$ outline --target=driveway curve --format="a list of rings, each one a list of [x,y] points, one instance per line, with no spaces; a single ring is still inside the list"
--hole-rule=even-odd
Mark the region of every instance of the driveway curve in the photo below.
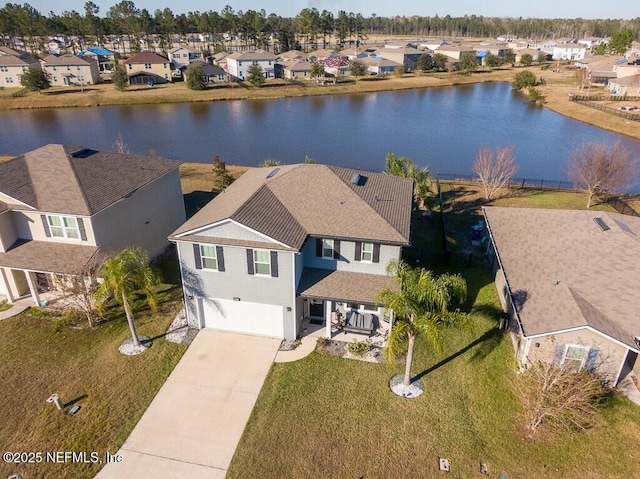
[[[134,477],[138,479],[158,479],[182,477],[194,479],[204,478],[211,479],[224,478],[243,431],[280,344],[281,340],[207,330],[201,330],[148,408],[118,453],[122,458],[121,462],[108,464],[96,475],[97,479]]]

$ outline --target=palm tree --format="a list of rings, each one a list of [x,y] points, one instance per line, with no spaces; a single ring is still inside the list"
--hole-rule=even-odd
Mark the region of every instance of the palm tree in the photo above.
[[[418,208],[424,207],[425,203],[430,203],[433,197],[431,189],[432,181],[431,175],[428,167],[419,168],[409,157],[399,157],[393,153],[387,153],[385,160],[385,171],[390,175],[414,179],[414,205]]]
[[[465,280],[459,275],[444,274],[436,276],[430,271],[423,269],[414,269],[402,261],[391,261],[387,267],[387,272],[395,277],[399,290],[385,289],[378,293],[376,300],[386,308],[393,310],[397,316],[389,336],[386,352],[387,360],[394,361],[406,350],[407,354],[403,384],[408,387],[411,383],[411,370],[415,342],[419,334],[423,335],[439,353],[443,340],[442,330],[446,327],[470,327],[468,316],[458,310],[449,311],[450,305],[454,302],[462,303],[466,298],[467,290]]]
[[[154,287],[161,282],[161,276],[158,270],[150,266],[147,253],[142,248],[126,248],[105,262],[102,271],[103,282],[96,291],[95,296],[99,306],[99,310],[104,311],[107,302],[112,296],[118,304],[123,306],[132,335],[134,346],[140,346],[140,341],[137,334],[131,307],[135,294],[140,290],[145,296],[151,309],[155,311],[157,306]]]

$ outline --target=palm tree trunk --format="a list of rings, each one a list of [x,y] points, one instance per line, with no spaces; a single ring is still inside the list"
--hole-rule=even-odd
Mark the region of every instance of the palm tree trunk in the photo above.
[[[128,303],[126,296],[123,291],[122,298],[124,307],[127,319],[132,335],[133,342],[135,346],[140,346],[140,342],[137,333],[133,317],[130,309]]]
[[[409,335],[408,346],[405,370],[403,384],[408,387],[411,383],[411,368],[413,359],[413,355],[416,337],[417,337],[417,333],[414,332]]]

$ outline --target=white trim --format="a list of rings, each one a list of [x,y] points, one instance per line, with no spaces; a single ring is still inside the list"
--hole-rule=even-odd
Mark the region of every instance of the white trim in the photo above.
[[[291,256],[292,272],[292,284],[293,288],[292,293],[292,302],[293,300],[292,309],[294,336],[297,338],[299,334],[298,328],[299,326],[298,321],[297,298],[296,292],[297,288],[296,281],[297,283],[296,274],[296,260],[297,254],[293,253]],[[284,322],[283,327],[285,338],[286,336],[286,324]],[[283,312],[286,313],[286,306]],[[283,315],[283,322],[284,320],[284,313]]]
[[[562,358],[560,365],[564,365],[567,358],[568,350],[570,348],[576,348],[581,349],[586,351],[584,358],[582,358],[580,366],[577,371],[581,371],[586,365],[590,350],[593,349],[589,346],[587,346],[569,343],[564,345],[564,350]],[[572,358],[569,359],[572,360]]]
[[[367,241],[363,241],[361,242],[360,253],[360,262],[365,263],[373,263],[374,252],[375,246],[374,242]],[[366,253],[370,253],[372,259],[368,260],[363,259],[363,256],[365,252],[364,249],[364,245],[366,244],[370,244],[371,246],[371,251]]]
[[[238,222],[230,218],[227,218],[222,220],[199,227],[192,230],[187,231],[174,236],[174,238],[181,238],[185,236],[192,235],[196,234],[207,229],[223,225],[226,223],[231,223],[245,229],[250,232],[255,234],[272,242],[291,249],[291,246],[281,242],[262,233]],[[233,237],[228,239],[233,240]]]
[[[253,266],[254,276],[267,277],[272,277],[271,258],[271,251],[266,249],[257,249],[253,248],[252,251]],[[256,252],[263,252],[267,253],[268,257],[267,265],[269,266],[269,273],[258,273],[256,266]],[[259,264],[266,264],[263,262],[259,262]]]
[[[198,243],[200,254],[200,261],[201,269],[206,271],[219,272],[218,268],[218,264],[219,258],[218,260],[217,254],[216,245],[212,244],[204,244]],[[213,248],[214,253],[214,257],[206,256],[203,253],[203,247]],[[211,260],[215,260],[216,266],[215,268],[206,267],[204,261],[205,258]]]
[[[527,338],[534,339],[538,337],[543,337],[558,334],[577,331],[585,329],[598,334],[607,339],[623,347],[636,352],[640,353],[640,350],[632,347],[627,344],[592,327],[588,325],[577,327],[537,334],[535,335],[527,336]]]
[[[621,363],[617,373],[615,377],[614,387],[618,387],[617,386],[620,380],[620,376],[623,369],[626,363],[629,353],[633,350],[629,349],[628,349],[626,354],[622,362]]]
[[[0,196],[4,197],[9,198],[14,202],[20,205],[22,205],[32,209],[29,211],[37,211],[37,209],[33,206],[20,201],[3,192],[0,192]],[[11,201],[7,202],[7,201],[2,200],[3,202],[12,204],[11,203]]]
[[[529,362],[528,359],[529,353],[530,351],[531,341],[530,339],[523,336],[523,337],[526,341],[526,343],[523,351],[521,363],[526,364]]]
[[[322,252],[321,259],[332,260],[336,258],[334,258],[335,254],[335,241],[337,240],[330,238],[320,238],[320,239],[322,243]],[[325,241],[330,241],[331,243],[331,252],[330,256],[325,256]]]
[[[180,272],[182,288],[183,292],[183,302],[185,309],[185,314],[187,319],[187,323],[189,324],[190,314],[190,310],[189,306],[192,300],[187,299],[187,292],[184,286],[186,284],[184,276],[183,268],[180,266],[179,268]],[[183,264],[180,252],[180,248],[176,245],[176,250],[178,254],[178,264],[181,265]],[[197,304],[196,309],[197,311]]]

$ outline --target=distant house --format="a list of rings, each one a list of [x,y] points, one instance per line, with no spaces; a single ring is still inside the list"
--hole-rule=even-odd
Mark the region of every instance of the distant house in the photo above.
[[[41,60],[42,68],[50,77],[51,86],[86,85],[96,84],[101,81],[98,64],[96,58],[85,58],[70,54],[64,54],[59,56],[53,55],[48,55]]]
[[[311,72],[313,64],[307,61],[303,60],[296,61],[292,61],[282,64],[283,77],[287,79],[294,80],[307,80],[311,79]]]
[[[309,56],[305,53],[298,50],[290,50],[285,52],[281,53],[276,56],[276,62],[281,63],[295,61],[307,61]]]
[[[404,71],[404,66],[401,64],[388,59],[376,56],[377,57],[369,57],[362,60],[365,65],[370,73],[374,75],[385,75],[390,74],[394,72],[396,68],[402,68]]]
[[[99,250],[108,254],[130,246],[142,247],[152,258],[164,252],[168,245],[166,236],[184,222],[185,215],[178,167],[180,163],[159,158],[109,152],[55,144],[49,144],[0,164],[0,292],[10,303],[21,297],[30,295],[36,305],[40,302],[39,294],[55,286],[54,277],[59,274],[78,274]]]
[[[201,60],[196,60],[189,65],[193,66],[197,65],[202,67],[203,72],[205,79],[205,83],[217,83],[224,82],[228,81],[228,75],[226,71],[219,67],[215,65],[210,64]],[[185,77],[185,81],[188,77],[189,73],[189,68],[187,68],[184,73]]]
[[[596,371],[613,386],[633,372],[640,375],[640,363],[637,359],[640,348],[640,270],[640,217],[594,211],[484,207],[483,211],[490,239],[488,256],[493,265],[496,289],[510,320],[504,329],[509,331],[516,353],[516,358],[523,367],[538,361],[563,365],[577,371],[583,369]]]
[[[98,64],[99,73],[102,75],[111,73],[117,61],[116,53],[108,49],[99,47],[91,47],[80,52],[78,56],[88,58],[95,58]]]
[[[347,57],[337,56],[330,56],[317,61],[317,63],[323,66],[327,76],[336,77],[340,77],[348,75],[349,72],[350,62]]]
[[[164,83],[171,82],[171,69],[169,60],[161,55],[148,51],[144,51],[135,55],[124,62],[129,81],[133,85],[137,84]]]
[[[45,46],[47,52],[54,55],[58,55],[62,53],[65,49],[65,45],[63,41],[57,38],[51,38]]]
[[[202,52],[183,45],[169,50],[168,55],[171,62],[174,68],[174,71],[184,72],[191,62],[203,59],[203,54]]]
[[[439,48],[437,52],[446,56],[450,59],[455,60],[455,62],[458,62],[464,54],[469,54],[477,57],[477,53],[475,49],[471,47],[462,45],[444,45]]]
[[[308,61],[315,62],[328,58],[333,57],[338,57],[342,56],[338,50],[332,49],[319,49],[308,53]]]
[[[548,54],[540,50],[534,49],[519,49],[521,50],[516,50],[514,51],[515,55],[515,59],[517,63],[519,63],[525,54],[526,55],[531,55],[531,57],[533,61],[537,61],[538,59],[538,55],[542,53],[545,57],[546,59],[547,55]]]
[[[376,51],[377,56],[390,60],[403,66],[406,71],[411,71],[416,69],[418,59],[424,52],[412,47],[404,47],[396,48],[385,45],[385,47]]]
[[[591,49],[602,44],[606,42],[605,38],[599,37],[588,37],[581,39],[577,40],[577,43],[585,46],[586,48]]]
[[[553,48],[552,53],[552,60],[579,60],[584,59],[586,54],[587,48],[583,45],[572,43],[564,43],[560,44],[556,44]]]
[[[39,61],[30,57],[30,55],[26,52],[12,49],[8,47],[0,46],[0,87],[21,88],[20,77],[30,68],[42,69],[41,65]]]
[[[234,53],[226,57],[227,63],[227,70],[230,75],[244,81],[247,77],[249,68],[255,64],[260,66],[265,78],[274,78],[275,55],[262,51],[257,50],[253,51],[246,51]]]
[[[625,95],[636,96],[640,95],[640,75],[631,76],[620,78],[613,78],[608,81],[606,88],[609,91],[613,94],[618,95]]]

